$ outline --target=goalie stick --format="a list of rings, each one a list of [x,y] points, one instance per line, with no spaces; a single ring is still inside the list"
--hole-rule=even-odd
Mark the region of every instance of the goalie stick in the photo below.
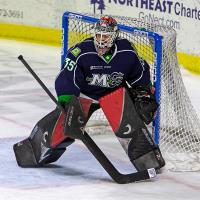
[[[84,131],[79,130],[81,131],[77,131],[74,135],[71,135],[76,137],[75,138],[82,140],[82,141],[89,150],[93,155],[99,162],[106,171],[112,178],[114,181],[120,184],[130,183],[134,182],[153,178],[156,176],[156,172],[154,168],[149,169],[141,171],[135,173],[125,174],[120,173],[113,165],[110,161],[96,144],[84,129]],[[64,114],[67,114],[65,110],[56,99],[53,95],[36,74],[29,65],[24,59],[22,55],[21,54],[18,58],[24,65],[37,81],[48,95],[54,102],[58,107]],[[79,99],[74,96],[75,101]],[[78,103],[80,104],[79,100]],[[68,135],[71,136],[70,134]]]

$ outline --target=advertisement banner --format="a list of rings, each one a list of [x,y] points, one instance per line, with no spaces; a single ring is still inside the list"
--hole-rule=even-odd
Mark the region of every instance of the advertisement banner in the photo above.
[[[200,44],[200,0],[95,0],[91,1],[87,0],[92,6],[91,11],[94,13],[100,13],[127,16],[138,18],[146,22],[161,25],[169,26],[175,29],[177,33],[177,41],[178,51],[198,55],[200,56],[200,52],[199,48]]]

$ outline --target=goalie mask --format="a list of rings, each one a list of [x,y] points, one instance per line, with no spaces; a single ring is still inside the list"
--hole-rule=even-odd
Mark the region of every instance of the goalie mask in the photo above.
[[[100,20],[96,22],[95,26],[94,27],[94,44],[98,54],[100,56],[104,55],[107,51],[108,52],[113,45],[118,35],[118,29],[116,20],[114,18],[107,16],[103,16],[105,17],[100,18]]]

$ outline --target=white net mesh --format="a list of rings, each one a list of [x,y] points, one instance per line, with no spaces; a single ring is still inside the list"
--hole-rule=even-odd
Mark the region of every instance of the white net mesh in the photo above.
[[[125,17],[114,16],[118,22],[120,24],[143,29],[157,33],[163,37],[162,46],[161,82],[160,95],[160,124],[159,128],[160,138],[160,148],[166,160],[167,168],[176,171],[195,171],[200,170],[200,123],[190,101],[183,83],[180,70],[178,64],[176,52],[176,34],[173,28],[145,23],[137,19]],[[142,36],[137,34],[120,31],[120,36],[127,39],[133,43],[139,55],[148,62],[151,68],[152,82],[154,78],[154,67],[155,55],[153,50],[154,45],[154,41],[146,36]],[[68,48],[79,42],[87,38],[92,36],[93,23],[85,22],[80,19],[74,18],[70,18],[68,28]],[[105,134],[112,131],[110,127],[109,127],[106,119],[101,110],[97,112],[93,114],[87,125],[87,129],[90,133],[101,134]]]

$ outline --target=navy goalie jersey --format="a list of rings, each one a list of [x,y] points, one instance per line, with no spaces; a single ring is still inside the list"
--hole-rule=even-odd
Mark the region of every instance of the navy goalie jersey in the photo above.
[[[93,38],[89,38],[69,49],[62,69],[56,79],[55,83],[55,87],[58,97],[64,95],[72,95],[79,96],[81,93],[93,99],[97,100],[101,97],[111,92],[122,85],[126,80],[131,86],[146,85],[150,83],[150,77],[149,68],[148,64],[144,61],[140,60],[136,54],[134,49],[129,41],[125,39],[117,38],[117,39],[112,49],[112,54],[108,54],[103,56],[98,56],[94,44]]]

